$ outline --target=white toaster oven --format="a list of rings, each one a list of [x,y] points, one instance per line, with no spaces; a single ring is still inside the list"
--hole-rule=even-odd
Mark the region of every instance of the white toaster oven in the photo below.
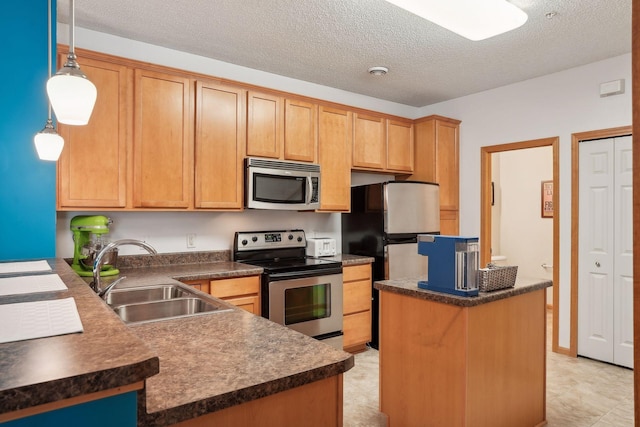
[[[336,240],[332,238],[307,238],[306,253],[307,256],[315,257],[332,256],[337,254],[336,244]]]

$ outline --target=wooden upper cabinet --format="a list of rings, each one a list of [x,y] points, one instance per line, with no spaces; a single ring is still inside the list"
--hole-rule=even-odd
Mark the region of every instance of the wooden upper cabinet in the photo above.
[[[386,122],[385,118],[381,116],[367,115],[359,113],[354,113],[353,144],[353,165],[354,169],[380,169],[382,170],[386,168]]]
[[[80,57],[82,69],[96,86],[98,93],[96,103],[89,122],[86,126],[71,126],[59,124],[60,135],[64,138],[64,148],[57,164],[57,207],[62,210],[81,207],[110,208],[124,208],[126,204],[127,176],[127,151],[129,143],[131,125],[129,113],[132,100],[131,89],[132,75],[127,67],[106,62]],[[61,52],[58,60],[64,62],[67,52]]]
[[[320,211],[326,211],[349,212],[351,205],[350,199],[351,175],[351,152],[353,132],[352,127],[353,119],[350,111],[320,106],[318,110],[318,159],[321,169]]]
[[[247,91],[247,147],[246,152],[247,156],[253,156],[273,158],[281,158],[281,149],[284,139],[284,98],[254,91]]]
[[[441,203],[441,209],[454,210],[459,210],[459,168],[458,135],[459,125],[454,123],[439,121],[436,126],[436,131],[438,138],[438,143],[436,146],[436,181],[445,189],[441,193],[440,201]]]
[[[191,93],[192,83],[190,79],[168,74],[135,69],[134,133],[134,149],[133,166],[134,174],[133,201],[134,207],[169,208],[187,208],[192,205],[193,195],[193,154]]]
[[[196,123],[195,146],[195,208],[234,209],[243,209],[244,151],[246,138],[245,110],[245,90],[233,86],[216,83],[197,81],[196,86]]]
[[[391,171],[408,172],[413,172],[414,168],[414,149],[413,126],[412,121],[403,121],[387,119],[387,160],[386,169]]]
[[[417,120],[415,124],[415,166],[414,173],[407,179],[435,182],[440,185],[440,201],[441,235],[457,235],[459,228],[459,133],[460,121],[440,116],[430,116]]]
[[[290,160],[312,162],[316,162],[317,136],[317,105],[312,103],[285,99],[284,152],[284,160]]]

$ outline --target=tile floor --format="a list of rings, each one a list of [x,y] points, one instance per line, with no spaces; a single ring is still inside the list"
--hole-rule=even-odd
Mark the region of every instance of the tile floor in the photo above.
[[[611,365],[584,358],[573,358],[550,352],[551,319],[548,315],[547,392],[547,419],[549,427],[630,427],[634,425],[633,390],[633,370]],[[378,352],[372,348],[355,356],[355,366],[344,375],[344,427],[370,427],[385,426],[385,419],[379,412],[379,386]]]

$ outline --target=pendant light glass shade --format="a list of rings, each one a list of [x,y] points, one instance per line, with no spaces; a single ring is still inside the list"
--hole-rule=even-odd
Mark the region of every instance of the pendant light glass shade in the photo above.
[[[483,40],[520,27],[527,21],[528,17],[526,13],[507,0],[386,0],[391,3],[410,12],[473,41]]]
[[[40,160],[57,161],[62,151],[64,144],[64,139],[59,135],[57,133],[53,125],[51,114],[51,104],[48,102],[48,117],[44,129],[35,135],[34,142]],[[51,0],[48,0],[48,75],[51,76],[52,60],[52,50],[51,21],[52,17],[51,8]]]
[[[64,144],[64,139],[59,135],[57,133],[53,126],[52,120],[48,119],[44,129],[35,135],[34,140],[35,146],[40,160],[57,161],[62,151]]]
[[[97,96],[97,90],[94,84],[82,73],[75,59],[75,54],[70,51],[66,64],[55,75],[48,80],[47,85],[47,92],[58,122],[71,125],[86,125],[90,119]]]
[[[69,52],[64,66],[52,77],[47,81],[47,93],[58,122],[73,125],[87,125],[94,107],[97,95],[97,90],[95,86],[80,69],[74,50],[75,17],[74,0],[70,0],[70,37]]]

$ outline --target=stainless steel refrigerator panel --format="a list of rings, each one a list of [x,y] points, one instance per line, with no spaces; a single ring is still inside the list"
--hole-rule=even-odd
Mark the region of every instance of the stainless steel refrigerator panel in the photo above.
[[[427,272],[428,264],[427,257],[418,254],[418,243],[409,243],[405,244],[394,244],[385,246],[385,273],[386,279],[419,278],[425,280],[427,279],[428,270]]]
[[[434,184],[406,182],[388,182],[384,188],[384,213],[385,217],[384,224],[386,234],[392,234],[438,232],[440,228],[439,205],[439,186]]]

